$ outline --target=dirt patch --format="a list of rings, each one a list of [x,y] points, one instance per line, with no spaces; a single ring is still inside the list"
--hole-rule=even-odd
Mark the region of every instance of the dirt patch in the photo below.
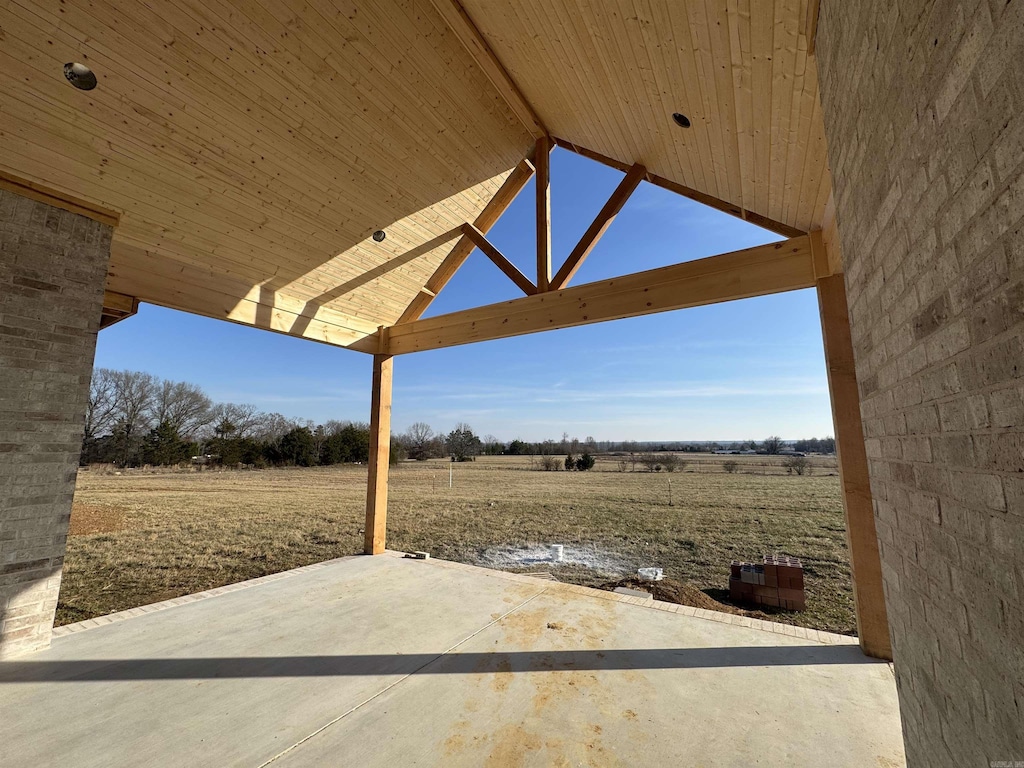
[[[124,512],[119,507],[94,505],[75,502],[73,506],[70,521],[69,536],[78,536],[119,531],[125,529]]]
[[[757,618],[767,618],[766,614],[758,611],[748,611],[717,601],[701,590],[690,584],[667,578],[660,581],[647,581],[632,577],[602,584],[599,588],[614,591],[619,586],[648,592],[657,600],[703,609]]]

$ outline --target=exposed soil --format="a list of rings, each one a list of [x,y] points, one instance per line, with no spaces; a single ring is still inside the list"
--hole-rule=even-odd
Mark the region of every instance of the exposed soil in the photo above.
[[[601,584],[599,588],[611,591],[619,587],[641,590],[650,593],[657,600],[708,610],[771,620],[767,615],[759,611],[745,610],[729,604],[720,602],[691,584],[668,578],[658,581],[648,581],[633,577]]]

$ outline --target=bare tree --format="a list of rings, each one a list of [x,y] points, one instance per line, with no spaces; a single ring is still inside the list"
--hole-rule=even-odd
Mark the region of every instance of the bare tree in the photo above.
[[[677,470],[682,471],[686,466],[688,462],[682,459],[677,455],[673,453],[668,453],[661,456],[661,462],[665,471],[671,473]]]
[[[170,425],[180,437],[191,440],[200,429],[210,424],[215,415],[210,398],[195,384],[165,380],[156,385],[153,399],[152,414],[157,425],[166,423]]]
[[[84,437],[86,442],[109,433],[114,423],[114,415],[116,408],[116,388],[114,378],[115,371],[104,368],[99,368],[94,370],[91,382],[89,398],[87,404]]]
[[[640,447],[638,443],[634,441],[627,441],[622,444],[622,449],[628,453],[631,466],[631,471],[636,471],[636,466],[640,456]]]
[[[650,472],[656,472],[661,471],[663,458],[659,454],[650,452],[639,455],[639,460],[647,469]]]
[[[762,444],[762,448],[767,454],[774,455],[779,454],[783,447],[783,441],[781,437],[777,436],[769,436]]]
[[[277,442],[286,434],[297,426],[296,422],[278,413],[260,413],[251,429],[251,435],[268,442]]]
[[[151,374],[125,370],[112,372],[112,379],[115,392],[115,405],[113,417],[126,436],[131,437],[150,425],[148,415],[152,410],[158,382]]]
[[[810,474],[810,463],[807,458],[800,456],[793,456],[788,458],[783,462],[783,466],[787,469],[787,473],[791,474],[794,472],[798,475]]]
[[[410,459],[421,461],[431,458],[435,435],[433,429],[427,424],[423,422],[416,422],[409,426],[402,438]]]
[[[232,436],[237,437],[252,437],[257,425],[263,420],[264,416],[255,406],[248,404],[223,403],[215,405],[211,409],[208,424],[213,425],[220,424],[226,420],[234,429]]]

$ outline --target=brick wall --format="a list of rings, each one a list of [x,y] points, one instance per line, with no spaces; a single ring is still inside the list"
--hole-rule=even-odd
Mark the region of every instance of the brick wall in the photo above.
[[[871,479],[908,760],[911,766],[989,766],[991,761],[1024,761],[1024,317],[1024,0],[959,1],[825,0],[819,21],[817,53]]]
[[[111,228],[86,218],[0,190],[0,658],[7,658],[48,645],[57,598],[80,447],[109,254]]]

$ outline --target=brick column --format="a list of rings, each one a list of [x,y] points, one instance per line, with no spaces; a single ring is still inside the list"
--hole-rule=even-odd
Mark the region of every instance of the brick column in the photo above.
[[[109,255],[112,227],[0,189],[0,660],[49,646],[61,575]]]
[[[850,327],[908,765],[914,768],[986,766],[1024,761],[1024,141],[1024,2],[969,0],[833,0],[821,3],[816,48],[824,119],[849,307]]]

